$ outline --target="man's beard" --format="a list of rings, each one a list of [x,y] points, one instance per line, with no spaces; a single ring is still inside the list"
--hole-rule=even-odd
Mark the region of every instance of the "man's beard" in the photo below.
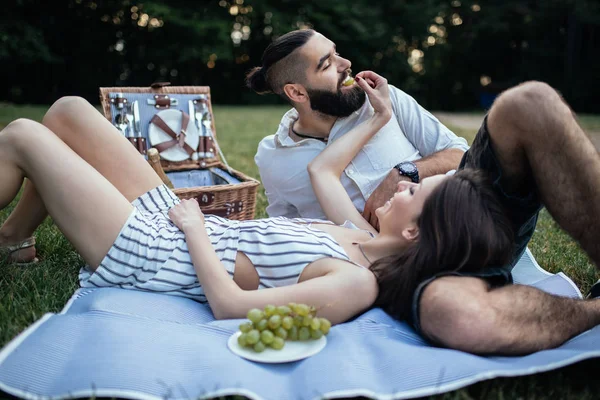
[[[306,89],[310,100],[311,109],[329,116],[342,117],[346,117],[361,108],[365,101],[367,95],[358,85],[348,90],[342,90],[340,89],[336,92],[318,89]]]

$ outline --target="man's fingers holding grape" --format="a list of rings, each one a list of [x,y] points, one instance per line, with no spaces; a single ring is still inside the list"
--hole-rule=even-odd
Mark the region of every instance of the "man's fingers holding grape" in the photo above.
[[[365,80],[370,87],[375,88],[376,88],[382,85],[386,85],[387,84],[387,80],[373,71],[362,71],[357,74],[356,77],[360,78]]]

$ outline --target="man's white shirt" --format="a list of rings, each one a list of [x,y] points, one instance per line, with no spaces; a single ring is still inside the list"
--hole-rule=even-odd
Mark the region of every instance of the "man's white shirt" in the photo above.
[[[393,116],[390,120],[360,151],[345,169],[341,177],[341,181],[356,208],[362,213],[366,201],[395,165],[403,161],[414,161],[445,149],[455,148],[465,151],[469,148],[466,140],[457,136],[407,94],[390,85],[390,96],[392,104]],[[367,98],[365,104],[358,110],[346,118],[338,118],[330,132],[328,144],[314,139],[305,139],[295,142],[289,135],[290,126],[299,116],[295,109],[289,110],[283,117],[277,132],[264,138],[259,144],[255,158],[269,203],[266,211],[270,217],[279,216],[327,219],[314,193],[306,167],[325,147],[372,116],[374,112]]]

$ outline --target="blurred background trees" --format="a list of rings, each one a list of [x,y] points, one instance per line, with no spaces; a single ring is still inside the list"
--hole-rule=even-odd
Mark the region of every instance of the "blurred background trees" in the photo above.
[[[373,69],[387,77],[390,82],[414,96],[427,108],[452,110],[486,108],[499,91],[525,80],[534,79],[546,81],[563,93],[568,102],[578,111],[599,112],[600,105],[600,2],[596,0],[388,0],[384,2],[369,0],[334,1],[290,0],[57,0],[53,1],[5,0],[0,24],[0,62],[2,73],[0,84],[0,101],[20,103],[49,103],[63,95],[77,94],[97,103],[99,86],[146,86],[155,81],[170,81],[174,85],[211,85],[214,102],[224,104],[256,104],[281,102],[276,96],[258,96],[244,87],[244,75],[252,67],[260,64],[263,50],[274,38],[293,29],[314,28],[336,42],[339,52],[353,62],[353,70]]]

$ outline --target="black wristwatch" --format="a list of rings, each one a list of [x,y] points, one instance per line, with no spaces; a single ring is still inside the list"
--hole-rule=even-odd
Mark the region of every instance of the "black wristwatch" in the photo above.
[[[393,167],[398,170],[401,175],[409,177],[413,183],[419,183],[419,176],[418,169],[415,163],[410,161],[406,161],[398,164]]]

